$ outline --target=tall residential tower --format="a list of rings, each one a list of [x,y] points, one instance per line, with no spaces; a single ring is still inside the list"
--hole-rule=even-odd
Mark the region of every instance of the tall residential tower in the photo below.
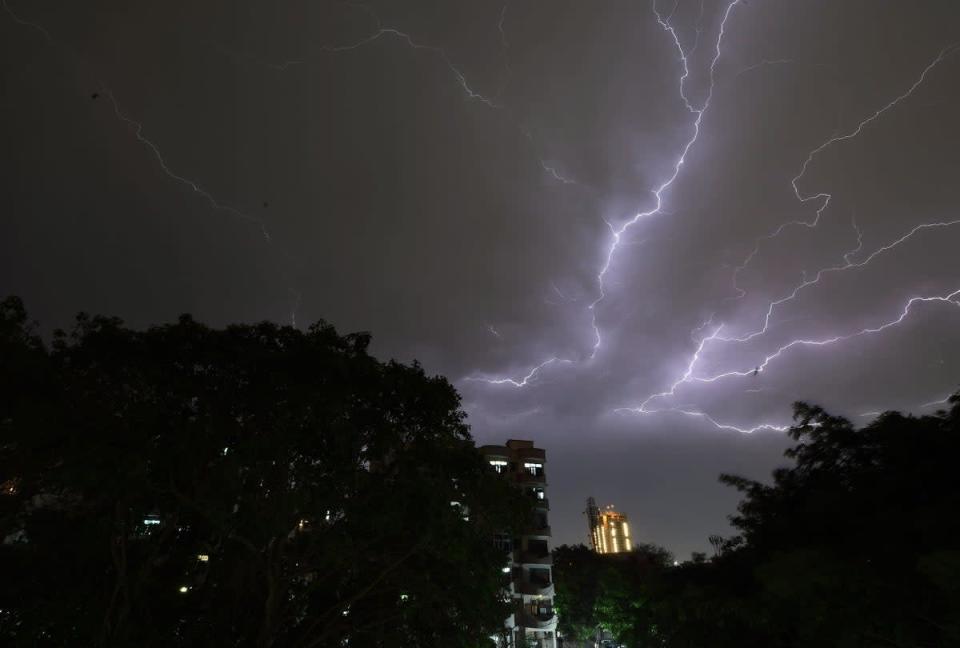
[[[614,510],[611,505],[602,510],[598,508],[593,497],[587,499],[587,513],[591,544],[596,553],[605,554],[613,554],[631,551],[632,544],[627,516]]]
[[[498,541],[507,553],[507,564],[504,569],[510,573],[509,591],[513,604],[513,613],[507,620],[503,646],[511,648],[525,648],[532,643],[539,648],[556,648],[556,634],[557,618],[553,610],[554,587],[552,577],[552,558],[549,545],[551,534],[548,518],[549,502],[546,496],[545,450],[534,447],[532,440],[508,440],[505,446],[486,445],[479,448],[493,470],[522,490],[532,500],[534,507],[533,517],[521,536],[513,538],[503,536]]]

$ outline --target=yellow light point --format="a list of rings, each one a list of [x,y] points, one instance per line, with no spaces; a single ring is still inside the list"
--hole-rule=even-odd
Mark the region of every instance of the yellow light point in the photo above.
[[[197,557],[198,561],[203,562],[209,562],[209,555],[207,554],[198,554]]]

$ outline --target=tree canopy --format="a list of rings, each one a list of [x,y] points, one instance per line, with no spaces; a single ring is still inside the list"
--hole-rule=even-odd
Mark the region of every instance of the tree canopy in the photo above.
[[[420,366],[378,361],[368,354],[368,334],[340,335],[323,321],[304,331],[268,323],[212,329],[184,315],[175,323],[136,331],[114,318],[80,316],[70,333],[57,332],[49,346],[39,338],[19,299],[0,301],[0,523],[0,644],[28,646],[43,645],[426,646],[477,646],[500,629],[509,611],[502,597],[504,555],[492,544],[494,533],[521,528],[526,511],[523,496],[488,471],[469,435],[457,393],[444,378],[427,376]]]
[[[960,483],[957,479],[957,463],[960,456],[960,395],[949,400],[949,409],[920,418],[890,411],[863,428],[810,404],[795,404],[795,424],[788,433],[797,442],[785,453],[794,465],[775,470],[768,484],[726,474],[720,480],[740,490],[744,497],[731,521],[739,534],[731,539],[711,538],[717,554],[677,566],[610,561],[583,548],[558,552],[557,598],[571,614],[564,620],[571,635],[599,623],[629,646],[690,647],[762,646],[772,648],[817,648],[827,646],[858,648],[921,648],[960,645]]]

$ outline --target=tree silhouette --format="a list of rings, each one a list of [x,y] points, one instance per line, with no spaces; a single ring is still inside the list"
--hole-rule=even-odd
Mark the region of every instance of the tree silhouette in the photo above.
[[[817,407],[802,403],[795,404],[795,424],[788,433],[796,443],[785,453],[794,465],[774,470],[770,484],[724,474],[720,480],[738,489],[744,496],[731,520],[739,535],[732,538],[709,537],[717,555],[676,566],[641,566],[625,562],[598,569],[587,560],[576,562],[593,573],[591,620],[612,631],[629,647],[714,648],[757,646],[768,648],[922,648],[960,645],[960,480],[956,479],[960,444],[960,396],[952,397],[949,409],[918,418],[889,411],[862,429]],[[586,577],[568,568],[557,573],[558,597]]]
[[[18,299],[0,302],[0,482],[7,485],[0,496],[0,573],[0,644],[31,645],[475,646],[501,628],[508,611],[501,598],[503,554],[491,542],[494,532],[519,528],[526,510],[522,496],[488,472],[470,437],[456,392],[443,378],[426,376],[420,366],[378,362],[367,353],[369,335],[340,335],[322,321],[305,332],[267,323],[211,329],[184,316],[176,323],[135,332],[113,318],[80,316],[71,333],[58,333],[48,349],[35,334]]]

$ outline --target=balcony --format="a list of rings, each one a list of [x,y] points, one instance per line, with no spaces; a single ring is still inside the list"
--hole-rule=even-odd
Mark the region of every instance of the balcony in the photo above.
[[[548,553],[545,555],[527,551],[519,552],[519,562],[528,565],[535,565],[552,566],[552,556]]]
[[[527,609],[516,610],[515,617],[517,626],[527,628],[545,630],[555,630],[557,623],[557,616],[551,611],[545,614],[539,614],[533,615]]]
[[[549,510],[549,501],[547,498],[539,499],[535,498],[531,498],[533,507],[541,509]]]
[[[546,485],[545,473],[541,471],[537,474],[530,473],[529,471],[516,472],[516,481],[523,483],[533,483]]]
[[[524,582],[518,582],[514,584],[514,591],[519,594],[544,596],[552,598],[555,594],[554,584],[549,582],[528,581]]]
[[[533,526],[529,527],[524,530],[524,536],[543,537],[551,537],[552,535],[551,528],[548,524],[543,526]]]

